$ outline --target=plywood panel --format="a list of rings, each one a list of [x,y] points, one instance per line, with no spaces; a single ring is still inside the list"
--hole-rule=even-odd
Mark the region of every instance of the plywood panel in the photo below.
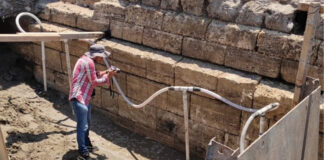
[[[307,112],[308,106],[310,106],[308,124],[307,130],[307,134],[304,159],[307,160],[317,160],[318,151],[317,144],[318,144],[319,122],[319,108],[320,92],[320,88],[317,88],[311,95],[307,97],[280,120],[273,126],[263,135],[250,145],[243,153],[238,156],[238,160],[260,160],[258,159],[267,160],[302,160],[302,154],[306,122]]]

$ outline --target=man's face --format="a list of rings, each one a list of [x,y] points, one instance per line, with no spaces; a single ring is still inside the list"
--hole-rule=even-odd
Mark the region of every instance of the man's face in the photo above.
[[[93,60],[98,63],[99,62],[100,62],[104,59],[101,57],[94,57]]]

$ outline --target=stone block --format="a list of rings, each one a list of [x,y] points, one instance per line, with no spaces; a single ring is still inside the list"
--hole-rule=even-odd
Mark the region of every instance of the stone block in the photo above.
[[[55,87],[52,88],[54,89],[64,93],[65,95],[69,95],[70,89],[68,86],[69,86],[68,78],[67,74],[59,73],[60,72],[55,72],[54,78],[55,82]]]
[[[197,16],[201,16],[203,14],[204,4],[204,0],[181,0],[181,2],[182,8],[185,13],[192,14]]]
[[[222,130],[217,129],[206,125],[200,124],[199,127],[202,134],[201,137],[201,142],[200,142],[203,147],[206,148],[207,145],[205,144],[208,144],[212,138],[216,137],[216,141],[220,143],[224,143],[224,140],[225,132]]]
[[[142,78],[131,75],[127,75],[127,96],[131,98],[139,101],[143,101],[147,99],[148,97],[148,84],[147,80],[146,80]]]
[[[288,5],[277,3],[271,3],[266,7],[265,24],[266,28],[273,30],[275,30],[288,33],[292,30],[294,25],[293,22],[295,15],[296,8],[288,4]]]
[[[178,61],[180,61],[181,57],[179,56],[173,55],[163,52],[149,50],[147,54],[146,69],[147,75],[146,73],[146,78],[165,84],[172,85],[174,85],[174,81],[175,75],[174,77],[175,70],[175,66]]]
[[[183,103],[182,98],[183,100],[183,96],[181,92],[168,91],[167,96],[167,105],[163,109],[167,111],[183,117],[184,113]],[[190,93],[186,96],[188,96],[188,100],[190,101],[191,94]],[[190,108],[190,105],[187,106]]]
[[[94,4],[94,14],[93,18],[105,22],[105,21],[109,21],[109,19],[115,20],[124,21],[125,17],[126,7],[128,4],[122,1],[101,1]]]
[[[46,71],[46,77],[47,83],[47,87],[55,88],[55,82],[54,84],[55,80],[55,71],[52,70],[47,68]],[[43,84],[43,73],[42,66],[40,65],[34,65],[33,72],[35,78],[38,83],[39,81],[39,83]]]
[[[157,107],[155,108],[165,109],[168,104],[168,92],[164,92],[152,100],[149,104],[152,106]],[[167,85],[162,84],[151,81],[147,81],[146,79],[147,89],[147,95],[146,99],[148,98],[156,92],[161,89],[167,87]]]
[[[202,131],[200,126],[201,124],[195,121],[191,120],[189,120],[188,125],[189,125],[188,129],[189,135],[189,142],[192,146],[194,150],[196,148],[198,143],[201,143],[202,137]],[[177,131],[175,137],[175,141],[180,143],[185,144],[185,133],[184,122],[181,123],[184,124],[180,126]],[[184,144],[183,147],[185,146]]]
[[[324,15],[322,14],[321,13],[320,21],[317,23],[319,23],[316,30],[315,37],[318,39],[324,40]]]
[[[148,106],[141,108],[135,108],[130,106],[123,100],[121,96],[119,96],[118,103],[119,109],[118,114],[121,116],[131,120],[137,123],[141,124],[150,128],[153,130],[155,130],[157,121],[156,120],[157,117],[156,108]],[[132,100],[131,101],[136,103],[136,104],[140,103],[140,102]]]
[[[46,68],[49,68],[56,71],[62,72],[61,55],[61,53],[60,52],[49,48],[45,48],[45,56]],[[42,64],[42,57],[41,46],[37,45],[34,45],[34,51],[35,59],[35,63],[40,64]]]
[[[177,35],[165,32],[152,29],[145,28],[144,30],[143,39],[143,44],[148,46],[166,51],[176,54],[180,54],[181,50],[182,38],[182,36]]]
[[[103,22],[99,20],[92,19],[93,13],[94,12],[90,12],[86,14],[85,13],[81,14],[80,13],[77,17],[77,21],[76,23],[78,28],[89,31],[106,31],[109,27],[109,19],[107,22],[107,20]]]
[[[277,78],[279,76],[281,60],[277,58],[271,57],[265,55],[257,54],[257,53],[244,50],[240,50],[235,48],[228,48],[227,51],[225,59],[225,66],[228,66],[237,69],[258,74],[261,75],[273,78]]]
[[[180,0],[161,0],[161,8],[163,9],[177,11],[180,7]]]
[[[227,69],[225,73],[220,75],[218,78],[217,89],[217,93],[234,102],[240,105],[251,108],[252,106],[253,95],[255,91],[257,86],[261,80],[261,76],[238,71],[230,69]],[[228,87],[231,86],[230,88]]]
[[[101,1],[99,0],[76,0],[75,4],[80,5],[80,6],[85,7],[94,8],[94,5],[95,3]]]
[[[169,13],[166,13],[163,19],[163,23],[162,30],[166,32],[177,34],[182,34],[180,35],[188,36],[199,39],[204,39],[208,24],[210,23],[210,19],[194,16],[187,15],[182,13],[178,14],[171,12],[167,12]]]
[[[106,89],[102,88],[101,93],[101,99],[102,105],[98,107],[101,107],[106,110],[108,110],[108,111],[113,113],[118,114],[118,104],[119,96],[116,92],[113,98],[110,94],[110,91]]]
[[[227,1],[220,0],[208,0],[209,4],[207,7],[208,16],[213,18],[220,19],[220,20],[234,22],[236,17],[237,17],[242,4],[241,5],[241,0],[225,0]]]
[[[197,86],[208,89],[214,91],[216,91],[218,79],[218,76],[223,73],[224,68],[214,65],[206,63],[199,61],[187,59],[184,59],[178,63],[177,64],[175,70],[175,85],[184,85]]]
[[[286,114],[293,106],[293,94],[294,96],[293,87],[295,87],[291,85],[287,85],[279,82],[267,80],[261,80],[260,84],[258,85],[256,90],[254,94],[254,99],[253,108],[261,108],[271,103],[277,102],[280,103],[280,107],[277,109],[268,113],[266,116],[270,118],[274,116],[275,115]]]
[[[126,83],[127,85],[126,76],[127,74],[123,72],[118,73],[116,76],[115,74],[115,78],[116,78],[121,89],[121,90],[125,92],[126,90]],[[114,82],[112,89],[114,92],[118,92],[117,88],[115,83]]]
[[[61,56],[62,69],[62,73],[63,71],[66,75],[68,73],[66,59],[66,54],[64,53],[59,55]],[[77,60],[80,58],[72,55],[70,55],[70,65],[72,73],[73,71],[73,70],[77,61]]]
[[[51,20],[49,21],[57,23],[62,24],[73,27],[76,27],[76,21],[77,15],[75,14],[80,12],[73,12],[76,10],[73,10],[69,9],[76,6],[68,3],[55,2],[57,3],[52,3],[47,6],[50,6],[51,14]]]
[[[256,1],[249,1],[243,5],[241,10],[240,10],[237,19],[236,17],[236,22],[240,24],[252,26],[261,27],[263,24],[265,16],[265,12],[264,14],[265,9],[264,5],[261,4],[263,3],[259,3]]]
[[[111,33],[112,31],[112,36],[118,38],[126,40],[132,42],[141,44],[142,42],[143,29],[144,27],[127,23],[123,22],[116,21],[112,21],[111,26],[110,24]]]
[[[323,67],[324,65],[323,66],[324,60],[323,56],[324,58],[324,42],[322,41],[318,48],[317,59],[316,57],[315,65],[319,67]]]
[[[256,46],[257,37],[260,30],[259,28],[243,26],[244,25],[229,24],[219,21],[214,20],[209,26],[206,34],[207,40],[215,42],[222,44],[228,45],[239,48],[250,50],[254,50]]]
[[[133,23],[134,23],[137,25],[143,26],[160,30],[162,25],[163,17],[163,12],[155,9],[154,8],[146,7],[138,5],[129,5],[126,9],[126,16],[125,18],[126,22]]]
[[[161,0],[142,0],[142,4],[144,4],[148,6],[159,7],[161,2]]]
[[[227,47],[226,46],[211,42],[203,41],[191,38],[184,38],[183,43],[183,53],[181,53],[185,56],[191,57],[197,59],[208,61],[212,63],[224,65],[225,55],[225,51]]]
[[[51,16],[50,18],[51,14],[51,12],[49,8],[47,7],[46,7],[38,13],[37,16],[38,17],[44,20],[48,20],[46,21],[50,20]]]
[[[23,58],[28,61],[35,62],[35,55],[34,46],[35,44],[29,42],[25,42],[23,43],[11,43],[10,46],[11,50],[12,50],[17,53],[21,55],[22,55]]]
[[[156,130],[164,134],[169,135],[176,135],[177,131],[183,126],[184,120],[182,116],[179,116],[170,112],[165,111],[163,110],[157,109],[157,119]]]
[[[90,45],[91,45],[89,41],[83,40],[71,40],[69,41],[68,42],[69,50],[70,54],[75,56],[80,57],[84,55],[85,53],[89,51]],[[65,54],[65,47],[63,43],[63,50]]]
[[[219,101],[196,95],[192,95],[191,97],[191,101],[190,106],[191,104],[190,112],[191,118],[195,121],[197,121],[205,125],[227,132],[237,135],[239,135],[240,126],[241,112],[241,111],[235,109]]]

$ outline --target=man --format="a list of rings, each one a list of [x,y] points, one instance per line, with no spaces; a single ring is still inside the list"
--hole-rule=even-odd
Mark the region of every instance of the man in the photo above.
[[[89,136],[89,129],[91,117],[91,106],[89,103],[94,87],[103,84],[111,85],[109,80],[113,77],[116,72],[110,69],[105,71],[97,72],[95,70],[95,62],[101,61],[110,55],[110,53],[106,51],[103,45],[97,44],[93,44],[90,48],[89,52],[86,52],[76,63],[73,72],[72,85],[70,90],[69,99],[71,101],[77,120],[77,137],[78,149],[80,156],[84,159],[89,159],[89,153],[94,149],[90,141]]]

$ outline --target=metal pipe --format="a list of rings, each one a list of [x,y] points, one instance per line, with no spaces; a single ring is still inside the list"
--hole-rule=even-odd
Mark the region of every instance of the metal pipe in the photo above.
[[[72,87],[72,79],[71,81],[72,76],[71,73],[72,75],[71,71],[72,73],[71,69],[70,58],[69,50],[68,41],[66,38],[64,41],[65,46],[66,58],[66,62],[68,75],[68,79],[70,88]]]
[[[186,156],[186,160],[189,160],[190,158],[189,141],[189,127],[188,120],[189,122],[188,113],[188,106],[187,91],[183,91],[183,102],[184,116],[185,134],[185,144]]]
[[[275,110],[276,109],[279,107],[279,103],[274,103],[270,104],[260,109],[255,112],[250,116],[245,124],[241,133],[240,142],[240,152],[241,154],[244,150],[246,145],[244,139],[245,141],[246,134],[249,126],[255,117],[260,115],[264,115],[266,112]]]
[[[265,127],[265,123],[266,117],[265,113],[261,115],[260,116],[260,121],[259,136],[260,136],[264,133]]]
[[[15,20],[16,25],[20,32],[25,33],[26,33],[21,26],[19,22],[20,18],[23,16],[28,16],[32,18],[40,25],[41,29],[42,32],[42,24],[40,20],[40,19],[37,18],[34,14],[26,12],[21,12],[23,13],[18,14]],[[43,78],[44,87],[44,91],[47,91],[47,86],[46,65],[45,60],[46,62],[45,49],[45,42],[43,41],[41,41],[41,45],[42,59]]]

